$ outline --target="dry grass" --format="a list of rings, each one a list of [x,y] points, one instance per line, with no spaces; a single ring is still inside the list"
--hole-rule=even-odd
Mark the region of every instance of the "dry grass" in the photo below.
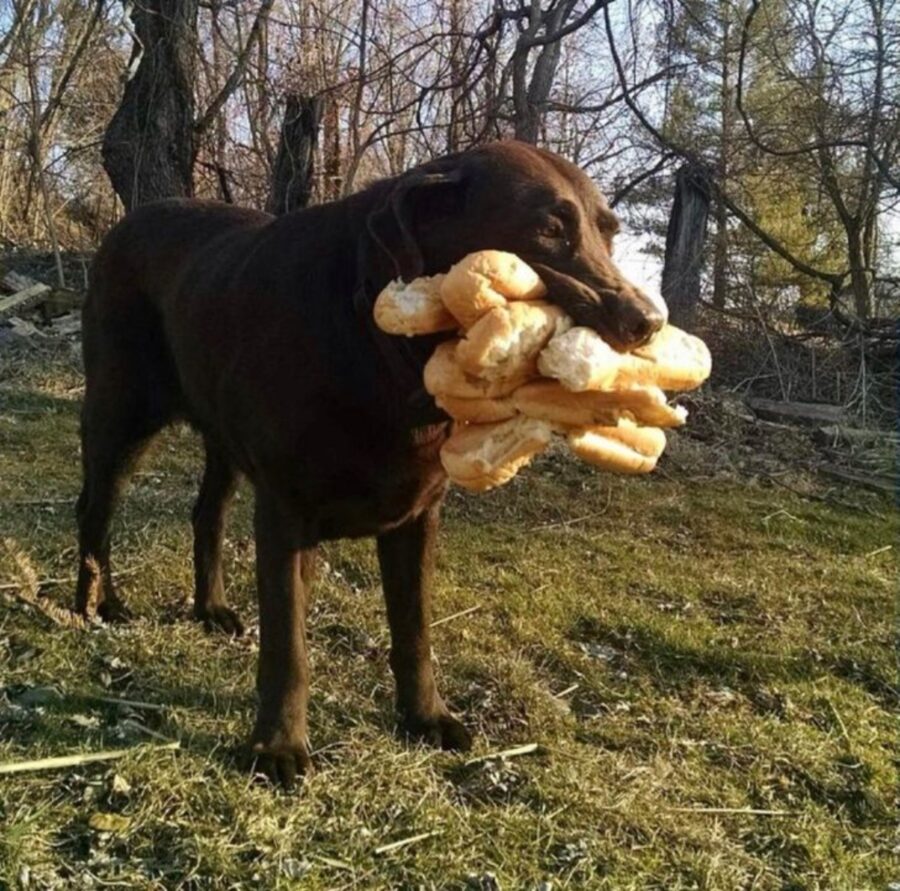
[[[611,479],[553,455],[493,496],[449,498],[437,600],[438,617],[481,606],[435,629],[442,689],[479,735],[475,756],[534,742],[536,753],[466,765],[466,758],[406,746],[393,738],[386,633],[373,550],[367,541],[327,546],[311,622],[314,685],[310,715],[318,771],[296,795],[251,785],[232,757],[251,722],[256,641],[210,637],[189,620],[184,597],[191,587],[189,510],[198,475],[195,439],[186,431],[171,431],[136,478],[117,517],[116,553],[122,591],[139,618],[124,629],[64,629],[8,589],[0,591],[0,762],[180,739],[180,751],[142,751],[116,762],[0,778],[0,887],[67,888],[495,888],[501,888],[734,889],[881,889],[899,877],[892,858],[896,687],[891,653],[895,550],[897,527],[886,502],[866,501],[869,512],[814,501],[780,488],[707,473],[702,446],[690,452],[692,481],[671,464],[651,480]],[[54,344],[26,354],[0,353],[0,538],[0,584],[68,578],[74,570],[72,503],[78,487],[77,416],[80,376],[69,346]],[[254,616],[248,492],[245,488],[232,518],[227,552],[230,596],[248,619]],[[42,588],[58,606],[68,603],[71,584]],[[379,854],[376,849],[420,834],[421,840]]]

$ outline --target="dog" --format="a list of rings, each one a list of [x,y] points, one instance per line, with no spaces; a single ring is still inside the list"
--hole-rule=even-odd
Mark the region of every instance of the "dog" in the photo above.
[[[618,221],[593,183],[579,168],[551,152],[505,140],[434,160],[395,178],[381,180],[347,198],[280,216],[208,201],[176,199],[145,205],[126,215],[106,236],[93,262],[82,322],[86,388],[81,421],[83,488],[77,502],[80,561],[75,604],[78,613],[112,622],[128,616],[111,582],[109,522],[118,490],[146,444],[168,423],[186,421],[202,434],[206,466],[193,514],[195,574],[194,616],[209,628],[240,635],[243,624],[224,599],[222,544],[225,512],[240,473],[253,484],[260,643],[257,716],[248,751],[258,771],[288,787],[311,766],[307,733],[307,601],[318,543],[348,537],[375,536],[391,637],[390,664],[395,678],[398,724],[405,735],[445,749],[466,750],[471,735],[449,711],[435,685],[429,635],[434,549],[446,479],[438,456],[450,424],[422,388],[422,367],[440,338],[397,338],[379,332],[372,319],[373,300],[389,280],[442,272],[470,252],[488,248],[515,252],[539,272],[554,303],[622,349],[645,342],[665,321],[659,306],[622,276],[610,257]]]

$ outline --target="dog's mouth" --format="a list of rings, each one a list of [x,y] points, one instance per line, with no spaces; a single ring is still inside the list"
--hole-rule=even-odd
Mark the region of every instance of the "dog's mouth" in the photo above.
[[[547,287],[549,300],[562,308],[576,324],[596,330],[610,345],[620,350],[633,349],[645,343],[663,326],[665,319],[659,307],[637,289],[627,284],[620,288],[607,287],[600,279],[590,275],[580,278],[543,264],[532,264]]]

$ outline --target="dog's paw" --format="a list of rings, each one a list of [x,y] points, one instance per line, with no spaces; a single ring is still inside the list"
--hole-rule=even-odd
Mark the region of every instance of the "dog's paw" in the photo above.
[[[447,712],[433,717],[425,718],[409,715],[401,715],[398,720],[399,730],[408,740],[420,742],[433,747],[448,751],[468,751],[472,745],[472,736],[462,723]]]
[[[208,632],[220,632],[237,638],[244,634],[244,626],[238,614],[231,608],[223,604],[214,604],[201,609],[195,609],[194,617],[203,623],[204,629]]]
[[[284,742],[277,736],[267,741],[251,739],[245,758],[248,768],[252,773],[286,789],[292,789],[298,781],[311,772],[312,764],[307,744]]]
[[[107,594],[103,601],[98,604],[96,608],[96,614],[104,623],[115,624],[122,624],[130,621],[133,617],[132,613],[118,597]]]

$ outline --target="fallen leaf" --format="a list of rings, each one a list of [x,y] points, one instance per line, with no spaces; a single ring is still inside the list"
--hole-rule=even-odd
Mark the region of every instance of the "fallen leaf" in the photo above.
[[[99,832],[122,833],[127,831],[130,826],[130,820],[126,817],[119,814],[100,812],[93,813],[89,820],[89,827]]]

